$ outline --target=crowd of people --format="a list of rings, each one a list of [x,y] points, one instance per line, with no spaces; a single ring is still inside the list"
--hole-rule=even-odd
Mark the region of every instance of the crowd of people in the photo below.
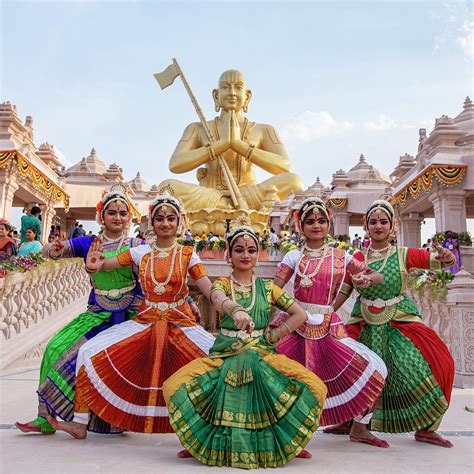
[[[38,206],[33,206],[29,212],[27,211],[21,218],[20,232],[6,219],[0,218],[0,261],[15,256],[27,256],[34,253],[41,252],[43,245],[41,244],[42,236],[42,231],[41,208]],[[82,224],[76,221],[66,238],[71,239],[88,235],[92,236],[92,230],[86,234]],[[61,225],[51,225],[48,241],[50,243],[59,239],[64,240],[67,236],[61,229]]]
[[[130,202],[124,193],[112,190],[97,204],[97,214],[102,233],[98,236],[77,236],[62,240],[58,238],[42,247],[43,255],[53,260],[82,257],[92,285],[88,308],[53,337],[45,349],[40,373],[37,418],[15,424],[22,432],[49,435],[62,430],[77,439],[86,439],[88,431],[116,434],[126,430],[143,433],[176,433],[183,447],[177,457],[193,457],[205,465],[250,468],[280,467],[296,457],[311,458],[306,446],[320,425],[329,433],[346,433],[351,441],[386,449],[390,445],[375,433],[415,432],[415,440],[449,448],[453,444],[436,432],[449,405],[454,375],[454,363],[446,346],[433,330],[424,325],[413,300],[406,294],[404,273],[411,268],[439,268],[456,263],[452,250],[434,243],[434,252],[392,245],[391,236],[395,226],[395,212],[387,201],[375,201],[365,213],[364,228],[371,241],[365,250],[352,254],[326,244],[333,215],[319,198],[307,198],[294,214],[297,230],[292,238],[301,245],[286,254],[273,279],[255,277],[254,269],[259,257],[261,238],[249,225],[237,225],[226,234],[226,257],[230,274],[211,282],[194,246],[178,244],[176,236],[184,233],[185,211],[178,198],[160,194],[149,205],[149,229],[155,236],[153,244],[129,237]],[[188,276],[220,315],[219,332],[215,337],[199,326],[200,310],[189,294]],[[336,313],[355,287],[359,293],[348,324],[344,324]],[[293,276],[293,298],[282,289]],[[277,242],[273,229],[267,239]],[[278,314],[272,321],[273,308]]]

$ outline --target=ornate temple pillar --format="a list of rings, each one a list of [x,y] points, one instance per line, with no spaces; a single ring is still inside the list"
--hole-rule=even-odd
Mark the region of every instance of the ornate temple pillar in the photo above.
[[[6,218],[8,221],[10,218],[10,214],[12,207],[13,200],[15,192],[19,189],[19,185],[14,177],[11,173],[9,165],[5,168],[0,168],[0,216]]]
[[[449,230],[456,232],[466,231],[467,227],[466,216],[466,196],[465,190],[448,188],[438,188],[438,190],[434,192],[428,197],[433,206],[435,219],[435,224],[436,232],[443,232]]]
[[[50,232],[51,225],[53,224],[53,219],[56,214],[54,207],[53,199],[49,198],[48,202],[42,212],[42,229],[41,240],[43,244],[47,243]]]
[[[341,235],[349,235],[349,222],[351,214],[348,212],[342,209],[333,208],[333,213],[334,233],[333,231],[334,236]]]
[[[450,323],[450,348],[455,364],[455,385],[462,388],[474,388],[474,280],[471,274],[462,269],[454,276],[453,281],[446,286],[448,290],[446,302],[449,309],[448,319]]]
[[[399,225],[398,240],[400,245],[402,246],[420,248],[421,246],[421,224],[424,219],[419,213],[408,213],[410,214],[399,215]]]

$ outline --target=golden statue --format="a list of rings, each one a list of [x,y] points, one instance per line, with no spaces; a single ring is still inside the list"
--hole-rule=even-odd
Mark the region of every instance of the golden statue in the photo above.
[[[222,220],[219,230],[224,230],[224,217],[235,218],[235,210],[257,211],[260,217],[256,216],[251,220],[262,223],[261,230],[265,227],[264,222],[275,200],[286,198],[290,193],[304,188],[302,182],[297,174],[290,172],[290,163],[284,146],[272,126],[249,121],[242,113],[247,112],[252,95],[251,91],[247,89],[244,74],[235,70],[228,70],[220,76],[217,89],[212,92],[216,111],[221,114],[213,120],[194,123],[187,126],[170,160],[170,170],[175,173],[184,173],[199,167],[197,174],[199,185],[186,183],[175,179],[169,179],[162,182],[158,188],[168,191],[182,200],[192,220],[200,210],[215,210],[213,220]],[[274,175],[261,183],[256,182],[254,171],[255,165]],[[213,230],[208,226],[200,225],[198,230]],[[196,103],[196,108],[202,119],[202,113]],[[188,90],[193,101],[192,93]]]

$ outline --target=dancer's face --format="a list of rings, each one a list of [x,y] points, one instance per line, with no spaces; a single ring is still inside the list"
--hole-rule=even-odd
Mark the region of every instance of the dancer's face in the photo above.
[[[178,217],[173,208],[169,206],[165,207],[160,208],[155,214],[153,220],[153,228],[155,233],[157,237],[161,239],[165,239],[170,238],[175,236],[177,232],[178,222]]]
[[[0,238],[6,238],[8,234],[6,226],[2,224],[1,226],[0,224]]]
[[[105,228],[111,232],[115,232],[117,233],[123,231],[128,224],[130,219],[130,214],[125,204],[120,202],[112,202],[105,209],[103,217]]]
[[[329,222],[327,218],[323,214],[315,213],[309,213],[305,218],[303,222],[303,232],[307,240],[324,240],[329,232]]]
[[[371,239],[378,242],[381,242],[388,239],[390,234],[391,228],[391,223],[389,218],[387,214],[380,210],[378,210],[370,214],[367,224],[367,231]]]
[[[237,239],[232,248],[231,256],[231,260],[234,268],[241,271],[246,271],[250,270],[254,268],[257,262],[258,258],[258,248],[255,242],[252,238],[242,236]]]

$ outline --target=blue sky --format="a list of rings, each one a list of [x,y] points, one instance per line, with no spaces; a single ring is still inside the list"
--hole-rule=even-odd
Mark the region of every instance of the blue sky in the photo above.
[[[105,163],[117,162],[124,170],[126,178],[131,180],[139,169],[150,184],[158,183],[170,175],[167,169],[169,158],[186,124],[197,119],[181,83],[161,91],[152,74],[165,68],[173,57],[178,58],[207,117],[214,115],[210,93],[223,69],[242,69],[253,92],[249,115],[252,120],[270,123],[280,132],[289,151],[294,169],[310,186],[318,176],[328,185],[335,170],[352,168],[362,152],[370,163],[389,174],[405,152],[416,153],[419,127],[431,129],[435,118],[444,114],[455,116],[460,112],[466,95],[472,94],[474,20],[471,2],[344,1],[310,2],[197,2],[121,1],[3,2],[1,6],[1,98],[16,104],[20,116],[33,115],[37,144],[46,141],[55,145],[69,164],[76,163],[94,147]],[[177,178],[194,181],[194,172]]]

